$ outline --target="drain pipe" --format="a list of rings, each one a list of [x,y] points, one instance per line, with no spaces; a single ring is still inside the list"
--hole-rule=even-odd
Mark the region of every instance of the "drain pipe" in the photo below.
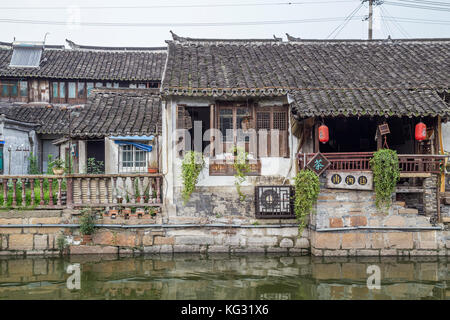
[[[381,227],[374,227],[367,226],[363,227],[351,227],[335,228],[331,228],[311,229],[317,232],[328,232],[341,231],[362,230],[396,230],[403,231],[424,230],[444,230],[444,228],[442,227],[385,227],[379,226]]]
[[[298,227],[298,224],[285,224],[263,225],[249,225],[227,224],[148,224],[132,225],[110,224],[95,224],[95,227],[116,228],[122,228],[126,229],[133,228],[194,228],[198,227],[215,228],[267,228],[265,227],[273,228]],[[9,224],[7,225],[0,225],[0,228],[33,228],[48,227],[71,228],[75,228],[79,227],[79,224]]]

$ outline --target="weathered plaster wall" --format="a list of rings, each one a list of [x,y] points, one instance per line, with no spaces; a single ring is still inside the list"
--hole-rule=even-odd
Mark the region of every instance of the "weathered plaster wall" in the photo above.
[[[442,123],[442,129],[441,127],[442,133],[443,145],[444,151],[449,152],[450,152],[450,122],[445,122],[447,123]]]
[[[194,99],[181,99],[169,100],[163,104],[163,142],[164,146],[163,153],[163,167],[166,174],[166,187],[165,198],[170,216],[215,216],[218,209],[224,206],[228,206],[234,216],[238,212],[244,216],[254,216],[253,194],[255,185],[267,183],[266,178],[275,178],[278,184],[286,184],[295,176],[295,155],[297,151],[298,139],[289,133],[290,158],[276,157],[261,157],[261,178],[248,177],[242,185],[244,192],[249,195],[248,200],[243,204],[234,204],[239,199],[235,187],[235,176],[209,176],[209,158],[205,156],[205,166],[199,176],[197,185],[198,189],[193,195],[192,201],[187,206],[183,206],[180,192],[182,187],[181,170],[182,159],[177,156],[175,151],[176,107],[179,104],[188,106],[205,107],[215,103],[213,99]],[[282,99],[275,99],[268,101],[262,101],[259,105],[281,105],[286,102]]]
[[[28,174],[29,157],[31,152],[35,155],[37,155],[38,149],[38,139],[33,127],[17,125],[6,121],[2,131],[5,143],[3,152],[4,166],[4,174],[9,175],[15,175]],[[22,150],[26,149],[29,151],[19,151],[18,148]]]

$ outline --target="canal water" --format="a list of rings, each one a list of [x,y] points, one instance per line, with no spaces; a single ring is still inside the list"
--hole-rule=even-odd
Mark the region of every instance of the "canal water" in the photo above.
[[[249,254],[236,256],[230,255],[217,255],[177,254],[168,255],[129,257],[107,256],[76,256],[61,258],[50,258],[34,257],[30,258],[0,257],[0,299],[184,299],[257,300],[344,299],[450,299],[450,282],[449,267],[450,259],[444,257],[390,258],[319,258],[307,256],[293,257],[286,256]],[[379,274],[379,288],[376,281]]]

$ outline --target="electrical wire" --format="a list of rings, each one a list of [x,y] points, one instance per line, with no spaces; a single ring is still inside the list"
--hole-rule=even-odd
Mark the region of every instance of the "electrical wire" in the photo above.
[[[336,33],[334,36],[334,38],[338,35],[343,28],[345,28],[345,27],[350,20],[354,19],[354,15],[358,12],[363,5],[363,3],[359,3],[361,4],[351,12],[340,25],[337,26],[327,37],[327,39],[336,32]]]
[[[294,20],[257,21],[226,22],[193,22],[171,23],[133,23],[105,22],[74,22],[74,24],[81,26],[108,27],[194,27],[217,26],[231,26],[254,25],[292,24],[340,21],[349,18],[339,17],[332,17],[328,18],[317,18]],[[17,19],[4,19],[0,18],[0,23],[34,24],[59,25],[68,25],[68,22],[64,21],[33,20]],[[357,19],[362,18],[362,16],[355,16],[350,19]]]
[[[74,7],[85,10],[122,9],[162,9],[193,8],[204,8],[227,7],[234,7],[257,6],[289,6],[298,5],[321,4],[342,3],[355,2],[355,0],[338,0],[336,1],[313,1],[291,2],[258,3],[229,3],[207,4],[174,5],[159,5],[137,6],[74,6]],[[28,7],[0,7],[0,10],[65,10],[71,6],[46,6],[32,7],[26,6]]]
[[[411,37],[408,33],[400,24],[386,9],[381,6],[380,8],[383,21],[385,18],[385,17],[393,20],[393,23],[394,25],[405,38],[411,38]]]
[[[383,4],[396,6],[412,8],[430,10],[437,11],[450,12],[450,8],[440,7],[435,7],[423,5],[403,3],[399,3],[387,1],[384,1]]]
[[[407,2],[418,4],[424,5],[424,4],[428,5],[443,6],[450,6],[450,3],[441,2],[435,1],[431,1],[413,0],[398,0],[396,1]]]

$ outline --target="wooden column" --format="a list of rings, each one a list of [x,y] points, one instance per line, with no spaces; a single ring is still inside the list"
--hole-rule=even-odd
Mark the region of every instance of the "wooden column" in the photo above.
[[[66,188],[67,188],[66,193],[66,204],[68,208],[73,208],[74,198],[74,196],[73,179],[69,177],[68,179],[67,177]]]
[[[7,206],[8,198],[8,179],[2,179],[3,183],[3,195],[4,199],[3,200],[4,206]]]
[[[53,200],[53,194],[52,187],[53,179],[49,178],[48,180],[49,184],[49,206],[53,206],[54,205]]]
[[[13,183],[13,193],[12,206],[16,206],[17,205],[16,196],[16,189],[17,179],[12,179]]]
[[[44,197],[43,185],[44,179],[40,178],[42,179],[39,179],[40,191],[40,203],[39,203],[42,207],[45,204]]]
[[[139,191],[140,199],[139,203],[142,204],[144,203],[144,192],[143,183],[144,177],[139,177]]]
[[[117,202],[117,194],[118,196],[117,189],[117,177],[113,177],[112,195],[113,199],[112,199],[114,204],[118,203]]]
[[[62,205],[61,199],[61,195],[62,191],[61,186],[62,182],[62,178],[59,178],[57,179],[58,185],[57,202],[57,205],[60,206]]]
[[[34,185],[35,179],[32,178],[30,181],[31,193],[31,206],[34,206],[35,204],[35,194]]]
[[[91,189],[90,191],[91,183],[91,179],[89,178],[87,178],[87,203],[91,203]]]
[[[158,177],[156,179],[156,185],[157,199],[157,203],[162,203],[161,199],[160,188],[161,190],[160,185],[160,179],[162,178]]]
[[[135,187],[135,177],[131,177],[130,180],[131,178],[132,190],[132,194],[131,192],[132,196],[131,203],[136,203],[136,196],[137,198]]]
[[[21,178],[22,190],[22,204],[21,202],[22,207],[26,207],[26,195],[25,190],[26,186],[26,182],[24,178]]]

